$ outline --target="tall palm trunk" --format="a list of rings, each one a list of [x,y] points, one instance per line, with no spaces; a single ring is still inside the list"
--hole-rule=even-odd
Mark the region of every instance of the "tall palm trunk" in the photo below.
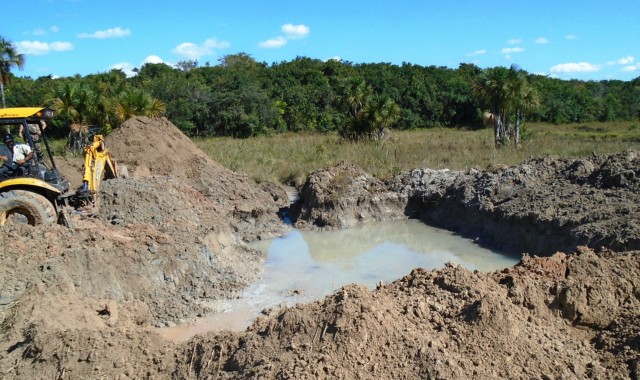
[[[1,80],[0,83],[0,90],[2,98],[2,108],[6,108],[5,95],[4,88],[4,84]]]
[[[495,144],[496,148],[501,146],[502,145],[503,137],[503,130],[502,115],[503,114],[499,113],[496,115],[495,122],[495,126],[494,130],[495,136]]]
[[[521,118],[521,114],[518,110],[516,113],[515,129],[514,144],[517,149],[520,145],[520,135]]]

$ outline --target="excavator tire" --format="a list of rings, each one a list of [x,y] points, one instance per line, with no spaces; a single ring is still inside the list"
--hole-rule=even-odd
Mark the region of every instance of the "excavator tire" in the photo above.
[[[20,216],[16,219],[19,221],[26,221],[29,225],[50,224],[55,223],[57,219],[56,211],[54,206],[48,199],[41,195],[33,192],[21,190],[13,190],[0,193],[0,225],[5,225],[12,215]]]

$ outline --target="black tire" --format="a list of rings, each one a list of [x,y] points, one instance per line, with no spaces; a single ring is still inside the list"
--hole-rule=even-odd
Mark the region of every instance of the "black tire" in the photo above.
[[[54,205],[48,199],[41,195],[33,192],[21,190],[14,190],[0,193],[0,225],[5,225],[8,219],[13,215],[19,216],[18,220],[25,220],[29,225],[50,224],[55,223],[57,219],[57,214]]]

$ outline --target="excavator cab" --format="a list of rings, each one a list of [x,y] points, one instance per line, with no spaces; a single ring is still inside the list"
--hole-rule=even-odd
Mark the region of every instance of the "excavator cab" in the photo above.
[[[58,201],[61,195],[69,190],[69,182],[61,177],[58,172],[45,135],[41,133],[42,142],[39,148],[44,150],[41,155],[35,153],[36,145],[29,129],[29,124],[35,124],[39,125],[41,121],[50,121],[55,115],[53,110],[35,107],[0,108],[0,131],[8,133],[12,131],[14,136],[19,135],[11,128],[21,129],[25,144],[29,145],[34,154],[30,160],[0,178],[0,225],[5,225],[9,220],[33,225],[54,223],[60,219],[62,209]],[[3,150],[2,156],[7,156],[8,161],[12,161],[13,152],[9,151],[7,145],[2,145]],[[13,141],[17,144],[21,142]]]
[[[63,193],[69,190],[69,182],[62,178],[58,171],[46,136],[42,128],[41,122],[49,122],[55,115],[55,111],[45,108],[27,107],[0,109],[0,131],[11,133],[17,139],[17,134],[12,128],[22,131],[23,142],[15,141],[15,143],[23,143],[28,145],[34,153],[32,158],[22,166],[18,167],[11,162],[5,163],[9,167],[13,169],[0,178],[0,183],[9,180],[15,180],[21,178],[31,178],[43,181]],[[13,155],[4,144],[0,155],[9,157]],[[32,132],[32,128],[37,128],[38,134],[38,142]]]

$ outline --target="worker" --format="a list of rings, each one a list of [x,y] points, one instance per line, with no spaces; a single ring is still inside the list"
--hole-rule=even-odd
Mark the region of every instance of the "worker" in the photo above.
[[[41,144],[40,139],[41,141],[42,134],[47,126],[46,122],[44,120],[40,120],[40,124],[41,128],[39,128],[37,124],[28,124],[28,129],[32,139],[34,146],[35,152],[40,162],[43,158]],[[18,133],[20,137],[24,139],[23,132],[23,127],[21,124]]]
[[[14,172],[27,163],[33,156],[33,152],[28,144],[15,144],[13,136],[9,133],[6,133],[3,137],[3,141],[9,150],[10,156],[4,156],[0,155],[0,159],[3,159],[3,164],[0,168],[0,179],[6,177],[8,173]]]

